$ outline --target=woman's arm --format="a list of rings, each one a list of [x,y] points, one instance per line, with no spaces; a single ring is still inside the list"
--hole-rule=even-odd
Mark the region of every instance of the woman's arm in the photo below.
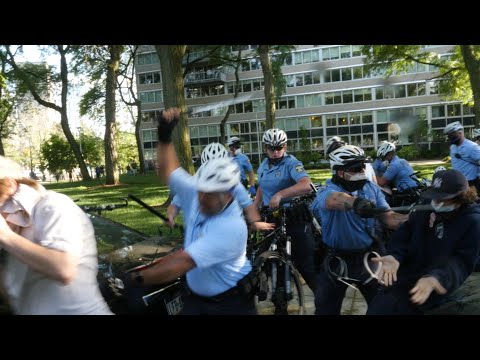
[[[41,273],[53,279],[62,282],[65,286],[72,282],[76,275],[76,271],[78,259],[70,253],[44,247],[35,243],[12,231],[3,216],[0,216],[0,244],[5,250],[36,271]]]

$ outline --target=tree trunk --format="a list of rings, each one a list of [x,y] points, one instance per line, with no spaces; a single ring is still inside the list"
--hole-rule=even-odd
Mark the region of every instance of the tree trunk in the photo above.
[[[460,45],[464,60],[466,68],[469,74],[470,82],[473,95],[474,104],[475,122],[476,128],[480,123],[480,45]]]
[[[120,57],[124,47],[120,45],[109,45],[110,58],[107,64],[106,91],[105,104],[105,115],[106,119],[104,140],[105,156],[106,185],[115,185],[119,184],[119,174],[117,166],[117,149],[116,138],[117,134],[116,113],[116,78],[120,63]]]
[[[141,102],[140,101],[136,101],[137,113],[137,120],[135,123],[135,134],[137,149],[139,155],[140,169],[140,173],[142,174],[146,174],[145,162],[144,157],[143,145],[141,140],[140,131],[142,120]]]
[[[233,99],[235,100],[238,97],[240,84],[239,73],[239,69],[241,65],[241,50],[238,51],[237,61],[235,65],[235,80],[234,95]],[[220,143],[225,144],[226,144],[226,124],[228,120],[229,116],[234,105],[230,105],[228,108],[226,113],[223,119],[221,120],[220,125]]]
[[[61,118],[61,126],[67,140],[71,147],[79,166],[82,177],[83,180],[88,181],[92,179],[88,171],[87,166],[85,162],[79,145],[71,132],[67,112],[68,83],[68,69],[67,65],[66,56],[67,51],[62,45],[58,45],[57,47],[61,57],[61,73],[60,73],[62,85],[61,94],[61,108],[56,110],[60,112]]]
[[[61,93],[61,107],[51,102],[42,99],[30,80],[27,75],[23,73],[16,63],[13,55],[7,45],[6,50],[10,58],[8,62],[19,76],[23,78],[30,92],[36,101],[41,105],[59,112],[61,116],[61,125],[62,129],[79,165],[83,180],[91,180],[91,177],[88,171],[79,146],[72,134],[70,130],[67,113],[68,78],[68,69],[66,59],[66,54],[68,51],[68,45],[66,48],[62,45],[57,45],[57,49],[61,57],[61,70],[60,74],[62,86]]]
[[[191,174],[194,174],[194,168],[192,162],[192,156],[190,139],[188,129],[188,119],[186,111],[184,92],[184,80],[182,66],[182,60],[186,50],[187,45],[156,45],[156,50],[160,61],[163,86],[163,95],[165,108],[176,107],[181,109],[180,120],[173,133],[173,141],[180,164],[183,168]]]
[[[275,127],[275,121],[276,99],[274,81],[273,77],[271,60],[269,50],[269,45],[259,45],[259,55],[263,73],[264,77],[264,90],[265,96],[266,118],[266,129],[270,129]]]

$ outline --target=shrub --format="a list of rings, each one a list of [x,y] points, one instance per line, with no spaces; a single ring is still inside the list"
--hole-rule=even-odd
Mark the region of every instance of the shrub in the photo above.
[[[403,146],[397,153],[398,156],[407,160],[413,160],[417,159],[419,154],[418,153],[417,149],[413,146]]]
[[[367,157],[371,157],[372,159],[376,159],[377,155],[377,153],[375,149],[369,149],[371,150],[367,150],[366,149],[365,154]]]

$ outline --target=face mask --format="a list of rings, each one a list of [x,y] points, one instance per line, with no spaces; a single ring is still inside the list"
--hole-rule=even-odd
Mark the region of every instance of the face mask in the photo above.
[[[450,140],[451,144],[456,145],[458,145],[459,144],[461,139],[458,137],[451,137]]]
[[[433,200],[431,202],[431,206],[432,206],[435,212],[440,213],[446,212],[450,212],[454,211],[457,207],[455,204],[444,206],[444,202],[442,202],[438,203]]]
[[[387,160],[385,160],[381,163],[386,167],[388,167],[389,163],[389,161]]]
[[[234,153],[236,155],[241,154],[239,153],[243,153],[242,152],[241,148],[239,148],[235,150]]]
[[[353,175],[348,174],[350,175],[348,181],[352,182],[359,181],[367,179],[365,173],[356,173]]]
[[[332,182],[340,186],[344,189],[349,192],[353,192],[362,189],[365,185],[367,181],[364,174],[356,174],[351,177],[353,177],[356,175],[363,175],[365,179],[361,180],[353,181],[348,181],[342,178],[340,178],[336,173],[332,178]]]

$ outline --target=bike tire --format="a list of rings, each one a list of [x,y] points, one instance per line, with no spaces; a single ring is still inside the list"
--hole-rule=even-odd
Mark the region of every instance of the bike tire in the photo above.
[[[305,315],[305,298],[299,272],[294,266],[291,261],[287,260],[284,255],[276,251],[267,251],[262,253],[256,258],[254,266],[259,273],[263,272],[266,276],[268,283],[268,292],[263,294],[266,298],[260,300],[261,295],[256,295],[255,298],[257,309],[259,315]],[[272,291],[272,264],[276,264],[278,273],[284,273],[284,266],[288,265],[289,269],[291,284],[291,295],[286,295],[285,287],[280,284],[277,275],[277,284],[275,294]],[[285,301],[286,297],[289,300]]]

